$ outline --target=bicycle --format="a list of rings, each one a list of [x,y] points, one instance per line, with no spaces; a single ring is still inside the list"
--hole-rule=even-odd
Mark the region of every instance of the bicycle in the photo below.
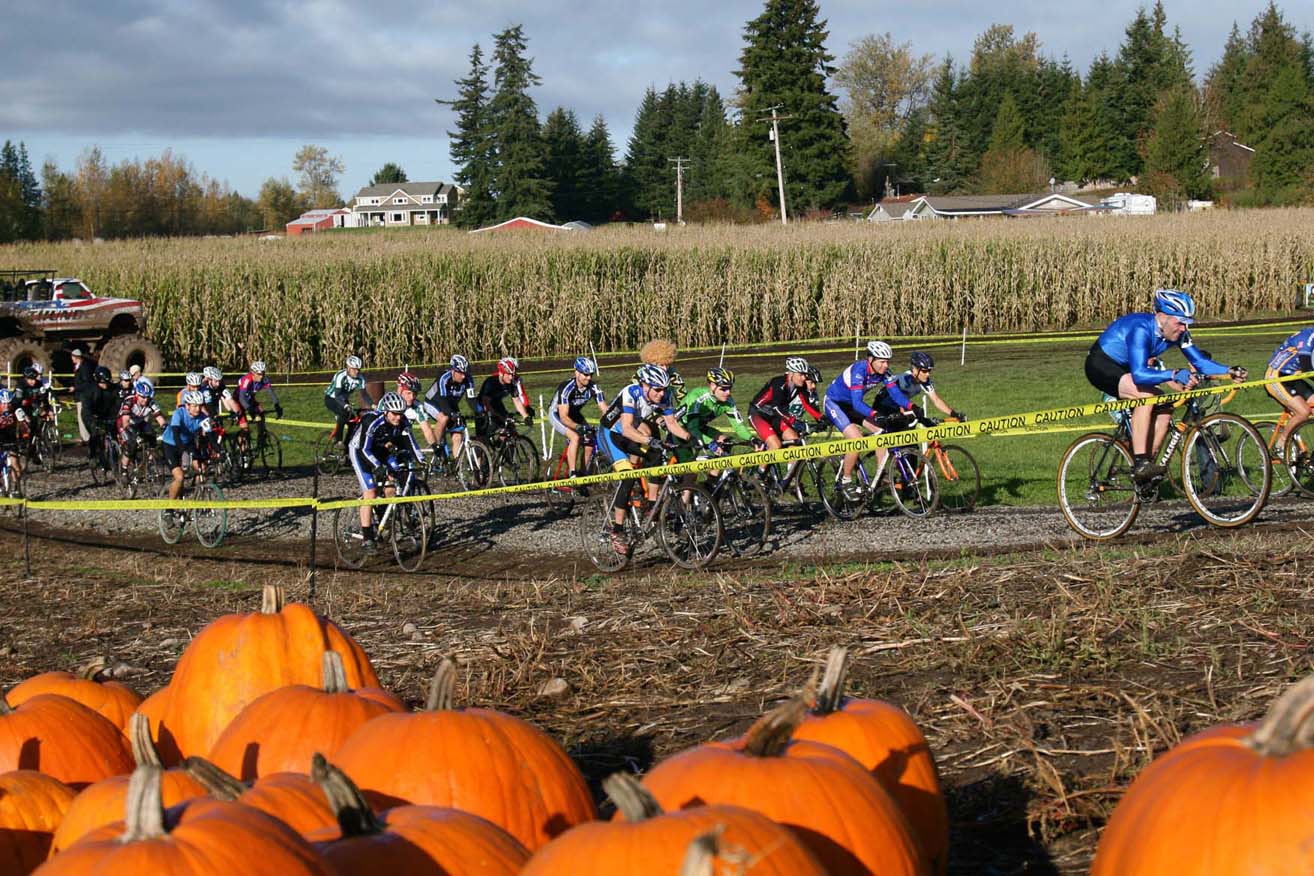
[[[38,412],[33,418],[34,422],[29,432],[24,454],[29,462],[37,468],[48,473],[53,471],[61,448],[58,430],[56,409],[52,406],[49,412]]]
[[[503,486],[512,486],[533,482],[539,473],[538,454],[532,441],[517,431],[513,421],[508,417],[497,427],[489,431],[485,441],[490,454],[491,466]]]
[[[174,545],[180,541],[189,524],[198,541],[205,547],[214,548],[221,543],[227,532],[227,508],[186,508],[182,509],[160,509],[157,513],[157,524],[161,537],[166,544]],[[180,499],[190,490],[196,501],[223,501],[225,497],[221,488],[210,480],[209,461],[200,461],[201,471],[191,469],[190,461],[185,459],[188,464]],[[166,482],[161,488],[159,498],[169,499],[170,482]]]
[[[434,448],[428,459],[430,474],[456,479],[463,490],[470,491],[487,487],[491,481],[492,465],[492,452],[483,442],[471,437],[465,429],[463,418],[455,414],[449,422],[443,442]],[[454,432],[462,434],[463,438],[460,448],[454,455],[448,451],[447,438]]]
[[[115,475],[129,499],[146,493],[150,486],[166,474],[154,436],[137,434],[130,443],[117,448],[121,463]],[[222,457],[215,457],[209,464],[209,477],[216,483],[223,483]]]
[[[843,483],[843,456],[829,457],[822,460],[817,469],[817,488],[827,512],[838,520],[855,520],[864,509],[877,510],[882,492],[888,492],[896,508],[906,516],[916,519],[926,518],[939,507],[939,478],[934,466],[916,446],[906,445],[888,448],[884,460],[878,463],[873,472],[868,472],[868,462],[876,453],[875,449],[862,452],[854,466],[850,483]],[[909,422],[901,415],[878,418],[873,421],[887,431],[897,431]],[[917,421],[924,425],[931,425],[932,421],[918,417]]]
[[[234,483],[240,482],[248,472],[254,471],[258,462],[264,477],[269,477],[274,471],[282,469],[283,461],[281,441],[267,430],[265,412],[260,411],[248,413],[248,421],[255,425],[255,435],[253,443],[249,430],[238,429],[231,443],[235,451],[229,458],[229,476]]]
[[[90,441],[87,465],[94,485],[98,486],[124,482],[124,474],[120,447],[114,436],[114,421],[97,422],[97,427]]]
[[[376,531],[378,540],[389,539],[397,565],[405,572],[415,572],[422,563],[427,550],[431,516],[420,505],[425,504],[431,507],[433,503],[389,503],[378,521]],[[334,542],[339,562],[345,567],[353,570],[362,568],[369,557],[361,527],[358,507],[338,508],[334,514]],[[413,461],[403,466],[396,472],[389,470],[386,483],[396,485],[395,496],[426,495],[422,474],[426,469],[423,463]],[[403,474],[404,478],[399,483],[397,474]]]
[[[819,512],[824,506],[817,486],[819,465],[815,459],[800,459],[787,462],[776,462],[746,473],[748,477],[755,479],[764,487],[773,503],[791,502],[807,512]],[[793,426],[800,437],[782,442],[782,449],[806,445],[806,435],[812,432],[801,420]],[[756,446],[756,449],[764,449],[766,445]]]
[[[1207,410],[1211,403],[1192,397],[1173,404],[1174,412],[1183,411],[1173,422],[1155,460],[1168,471],[1174,455],[1181,448],[1180,476],[1181,490],[1192,507],[1208,524],[1227,529],[1253,521],[1263,508],[1272,485],[1272,463],[1266,443],[1253,424],[1239,415]],[[1081,435],[1065,451],[1059,465],[1057,482],[1060,510],[1070,527],[1088,540],[1109,540],[1129,530],[1143,505],[1159,501],[1166,474],[1138,484],[1133,476],[1130,416],[1119,417],[1114,432],[1094,432]],[[1217,400],[1219,406],[1232,397]]]
[[[343,469],[350,466],[348,451],[351,440],[362,421],[361,414],[348,406],[349,415],[340,431],[335,435],[332,429],[322,433],[316,438],[314,449],[315,466],[321,476],[335,476]]]
[[[582,543],[587,556],[599,571],[614,573],[625,568],[642,541],[654,536],[668,558],[683,569],[701,570],[714,560],[721,545],[723,533],[721,516],[716,502],[704,487],[682,484],[683,476],[670,475],[663,478],[656,500],[650,502],[647,498],[648,479],[641,477],[621,481],[615,490],[606,490],[591,498],[585,505],[579,519]],[[624,506],[623,550],[619,550],[613,540],[613,509]]]
[[[549,507],[558,514],[567,515],[572,511],[577,500],[588,496],[588,488],[563,484],[546,489],[545,496]],[[577,473],[585,476],[598,474],[599,470],[597,438],[596,428],[584,424],[580,431],[581,438],[579,452],[588,457],[588,461]],[[556,458],[547,464],[544,480],[551,482],[562,481],[568,478],[572,466],[567,445]]]
[[[760,480],[749,475],[744,469],[729,466],[718,473],[709,474],[707,487],[720,513],[723,531],[722,542],[737,557],[753,556],[763,550],[768,544],[772,519],[772,501],[767,489]],[[737,446],[750,446],[743,442],[735,442],[723,439],[719,443],[727,452]]]
[[[924,455],[934,465],[939,489],[939,507],[947,512],[969,512],[975,509],[981,490],[981,476],[979,467],[974,457],[966,449],[956,445],[944,445],[937,439],[925,443]],[[939,425],[943,422],[958,422],[953,418],[943,421],[931,419],[928,424]]]
[[[1292,416],[1290,411],[1283,409],[1275,423],[1254,423],[1255,427],[1262,437],[1269,452],[1273,470],[1273,485],[1269,495],[1282,497],[1297,491],[1308,497],[1314,497],[1314,420],[1303,424],[1288,437],[1285,448],[1275,448],[1276,438],[1286,427]]]
[[[0,446],[0,498],[19,499],[24,498],[24,492],[21,474],[11,465],[11,456],[17,457],[19,452],[18,447],[14,446]],[[6,511],[21,508],[21,506],[7,506]]]

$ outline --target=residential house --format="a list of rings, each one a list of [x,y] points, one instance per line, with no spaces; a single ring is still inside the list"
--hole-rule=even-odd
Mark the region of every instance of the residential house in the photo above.
[[[878,203],[866,217],[866,221],[883,222],[901,220],[913,202],[923,196],[915,194],[884,198]]]
[[[1027,194],[969,195],[925,195],[914,198],[904,209],[901,218],[906,221],[934,219],[975,218],[995,216],[1028,217],[1097,211],[1102,209],[1097,198],[1086,196],[1075,196],[1058,193],[1032,193]]]
[[[351,205],[353,227],[435,225],[448,224],[462,194],[461,187],[438,181],[378,184],[364,187],[356,194]]]

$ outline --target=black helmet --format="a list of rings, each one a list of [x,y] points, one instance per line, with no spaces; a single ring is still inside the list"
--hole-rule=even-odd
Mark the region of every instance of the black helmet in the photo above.
[[[22,370],[23,377],[29,379],[35,379],[39,378],[41,371],[34,365],[29,365]]]
[[[112,374],[109,368],[102,366],[98,366],[94,371],[94,381],[108,383],[112,381]]]
[[[934,368],[934,359],[930,354],[922,351],[916,351],[911,354],[910,363],[913,368],[930,370]]]

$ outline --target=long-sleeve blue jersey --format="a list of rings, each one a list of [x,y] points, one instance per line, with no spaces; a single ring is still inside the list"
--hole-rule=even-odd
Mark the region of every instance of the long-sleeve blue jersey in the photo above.
[[[1188,331],[1183,333],[1178,341],[1169,341],[1159,330],[1155,315],[1151,313],[1132,313],[1115,320],[1100,336],[1097,342],[1100,348],[1115,362],[1129,369],[1136,384],[1146,386],[1159,384],[1173,379],[1174,371],[1156,369],[1149,364],[1152,358],[1159,358],[1170,346],[1178,346],[1188,361],[1201,373],[1213,376],[1228,374],[1228,368],[1204,356],[1195,346]]]
[[[1311,361],[1314,354],[1314,327],[1301,330],[1287,338],[1275,351],[1268,365],[1269,369],[1276,370],[1279,375],[1284,376],[1311,369]]]
[[[385,414],[380,413],[371,421],[367,427],[358,431],[351,441],[351,448],[358,451],[373,466],[378,466],[381,461],[379,457],[407,453],[413,460],[421,460],[423,456],[413,436],[409,421],[403,416],[397,425],[390,425]]]
[[[879,388],[885,391],[889,400],[904,410],[911,409],[911,402],[898,386],[896,376],[888,371],[884,374],[877,374],[869,370],[868,365],[869,359],[862,359],[855,362],[839,374],[827,388],[826,397],[834,402],[850,407],[864,419],[869,419],[877,415],[864,399],[865,393],[872,389]]]

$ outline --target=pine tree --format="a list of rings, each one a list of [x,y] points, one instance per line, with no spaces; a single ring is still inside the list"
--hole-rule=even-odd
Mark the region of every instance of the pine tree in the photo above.
[[[1176,207],[1189,198],[1209,198],[1212,192],[1211,182],[1207,172],[1208,144],[1205,134],[1203,120],[1194,90],[1188,87],[1179,87],[1164,94],[1157,106],[1154,126],[1144,145],[1144,169],[1140,189],[1154,195],[1169,207]]]
[[[493,94],[488,104],[487,129],[496,157],[492,177],[496,219],[503,220],[523,216],[545,220],[553,219],[551,183],[546,174],[536,105],[528,90],[542,81],[532,70],[532,60],[525,56],[527,45],[522,26],[515,24],[495,36],[493,57],[496,63]]]
[[[619,170],[616,164],[614,148],[604,118],[600,115],[594,119],[591,127],[584,139],[578,178],[581,198],[581,218],[593,224],[605,222],[622,207]]]
[[[725,106],[715,86],[708,86],[704,94],[695,137],[689,149],[691,169],[687,184],[686,200],[690,202],[707,201],[730,197],[731,189],[728,180],[727,153],[731,130],[726,118]]]
[[[1037,152],[1026,145],[1022,115],[1011,93],[1006,93],[1000,104],[992,129],[990,144],[981,161],[980,183],[983,191],[991,193],[1023,193],[1041,190],[1049,176],[1049,165]]]
[[[993,151],[1013,150],[1022,148],[1026,146],[1024,124],[1021,113],[1011,93],[1006,93],[1001,102],[991,129],[991,134],[988,150]]]
[[[670,105],[665,95],[659,97],[655,89],[648,87],[637,111],[633,128],[627,147],[624,172],[626,199],[636,217],[648,218],[669,215],[670,210],[664,192],[664,181],[667,155],[666,148],[671,120]],[[673,196],[669,200],[673,207]]]
[[[553,213],[563,222],[584,218],[584,195],[582,174],[584,153],[584,136],[574,112],[558,106],[546,118],[542,131],[542,138],[544,149],[544,170],[553,187],[552,204]]]
[[[958,97],[958,79],[952,58],[946,57],[935,80],[929,110],[930,120],[925,138],[926,146],[924,151],[928,181],[927,190],[933,193],[948,193],[964,190],[976,168],[976,153],[972,150],[969,138],[963,127],[962,115]]]
[[[1250,53],[1248,46],[1234,21],[1221,58],[1210,71],[1205,82],[1207,112],[1212,129],[1234,132],[1243,115],[1244,80]]]
[[[481,47],[476,43],[470,53],[470,70],[466,77],[455,82],[458,90],[456,100],[436,100],[453,108],[457,116],[456,131],[448,131],[451,160],[457,168],[455,178],[465,191],[454,217],[458,225],[469,228],[481,227],[493,219],[495,211],[492,194],[494,151],[488,129],[488,104],[489,100],[488,67],[484,64]]]
[[[394,162],[387,162],[373,175],[370,181],[370,185],[406,183],[408,179],[404,169]]]
[[[1126,29],[1125,38],[1116,61],[1119,73],[1117,89],[1114,96],[1121,136],[1115,147],[1116,171],[1125,178],[1135,176],[1141,169],[1143,161],[1137,144],[1149,133],[1154,121],[1154,111],[1161,95],[1168,91],[1191,85],[1189,57],[1179,37],[1170,38],[1165,31],[1166,17],[1161,0],[1157,1],[1150,13],[1142,7]]]

